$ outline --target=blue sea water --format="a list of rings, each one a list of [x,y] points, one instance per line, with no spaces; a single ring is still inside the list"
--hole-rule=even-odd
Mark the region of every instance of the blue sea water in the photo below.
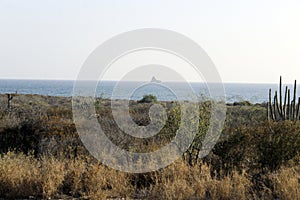
[[[159,100],[189,100],[191,95],[183,83],[171,83],[151,84],[140,82],[123,82],[119,83],[115,81],[104,81],[97,84],[95,96],[100,97],[118,99],[129,99],[136,100],[141,99],[142,96],[146,94],[153,94],[157,96]],[[54,96],[64,96],[69,97],[73,95],[73,91],[74,81],[68,80],[22,80],[0,79],[0,94],[7,93],[32,94],[36,94]],[[224,83],[226,98],[226,102],[231,103],[231,102],[248,100],[253,103],[260,103],[268,101],[268,91],[270,87],[273,92],[278,89],[278,84],[250,84],[228,83]],[[196,95],[202,98],[208,98],[210,97],[208,89],[204,83],[190,83],[191,87]],[[116,84],[119,84],[119,88],[117,94],[115,88]],[[288,87],[292,89],[292,84]],[[297,96],[300,96],[299,90],[298,92]]]

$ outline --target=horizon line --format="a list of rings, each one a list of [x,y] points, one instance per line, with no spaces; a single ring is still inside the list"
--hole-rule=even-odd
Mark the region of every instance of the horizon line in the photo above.
[[[76,79],[72,79],[50,78],[6,78],[0,77],[0,80],[19,80],[38,81],[76,81]],[[280,82],[247,82],[229,81],[223,81],[220,83],[231,84],[277,84]],[[144,80],[126,80],[123,82],[147,82]],[[105,79],[100,81],[107,81],[116,82],[120,81],[121,80],[111,79]],[[207,83],[203,81],[197,81],[192,80],[186,82],[193,83]],[[164,81],[162,82],[171,83],[179,83],[183,81],[174,81],[170,80],[172,81]],[[286,82],[285,84],[294,84],[294,81],[290,82]],[[81,80],[84,81],[98,81],[100,80]],[[212,83],[217,83],[215,82],[209,82]],[[299,85],[300,83],[296,84]]]

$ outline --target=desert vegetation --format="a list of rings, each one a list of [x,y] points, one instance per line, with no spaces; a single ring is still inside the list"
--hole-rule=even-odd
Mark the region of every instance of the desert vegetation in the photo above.
[[[220,138],[209,155],[203,158],[198,157],[198,151],[209,124],[211,102],[207,101],[199,103],[200,118],[199,123],[199,128],[193,143],[185,154],[175,162],[167,167],[153,172],[136,174],[123,172],[108,168],[92,157],[82,144],[77,133],[72,116],[71,98],[33,95],[15,95],[11,101],[8,109],[7,95],[0,95],[0,198],[23,198],[104,199],[259,199],[300,199],[300,122],[291,120],[268,120],[268,103],[252,104],[248,102],[239,102],[228,104],[225,125]],[[165,126],[157,135],[147,139],[134,138],[122,132],[114,122],[109,99],[96,98],[95,106],[97,115],[89,117],[96,118],[103,128],[108,138],[120,147],[133,152],[153,151],[168,143],[175,135],[180,122],[180,105],[176,102],[159,102],[154,98],[145,97],[142,101],[130,101],[130,114],[135,123],[139,125],[146,125],[151,122],[148,113],[152,103],[158,103],[165,107],[167,112],[167,120]]]

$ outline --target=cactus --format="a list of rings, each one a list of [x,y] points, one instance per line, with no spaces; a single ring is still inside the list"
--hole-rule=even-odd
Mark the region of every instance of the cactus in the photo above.
[[[296,116],[295,117],[296,111],[296,87],[297,83],[295,79],[294,86],[294,94],[293,101],[292,116],[292,120],[295,120]]]
[[[7,94],[8,100],[8,108],[7,106],[8,110],[11,110],[11,102],[13,98],[13,95],[11,94]]]
[[[298,97],[298,102],[296,112],[296,120],[299,120],[299,116],[300,102],[300,97]]]
[[[286,110],[287,106],[286,108],[287,104],[287,98],[288,88],[286,85],[285,91],[285,95],[283,109],[283,119],[286,119],[287,114],[286,112],[287,108]]]
[[[278,102],[278,98],[277,91],[275,91],[274,100],[274,114],[275,118],[280,118],[280,110]],[[277,113],[275,112],[276,110],[277,108]]]
[[[269,101],[268,106],[269,110],[268,115],[268,119],[272,118],[270,119],[275,120],[275,118],[272,106],[272,99],[271,95],[272,93],[270,88],[269,90]]]
[[[283,113],[282,98],[282,78],[280,75],[279,93],[280,97],[279,98],[280,102],[280,106],[278,110],[280,117],[283,118]]]
[[[268,116],[267,116],[269,120],[277,121],[286,120],[290,120],[295,121],[300,119],[300,115],[299,111],[300,107],[300,97],[298,98],[298,102],[296,101],[297,97],[296,98],[297,90],[297,82],[295,79],[292,101],[291,98],[291,92],[286,85],[285,90],[284,98],[283,100],[282,89],[282,78],[280,75],[279,88],[279,94],[276,90],[273,99],[273,103],[272,100],[272,93],[271,89],[269,89],[269,93],[268,112]]]
[[[290,98],[290,89],[288,89],[288,100],[287,113],[287,118],[285,118],[289,120],[290,118],[290,109],[291,111],[290,107],[291,109]]]

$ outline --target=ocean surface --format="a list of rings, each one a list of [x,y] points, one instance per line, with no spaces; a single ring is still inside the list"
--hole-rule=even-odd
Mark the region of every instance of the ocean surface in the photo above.
[[[128,99],[137,100],[141,99],[144,94],[152,94],[158,97],[159,100],[188,100],[191,96],[191,91],[193,91],[193,95],[196,95],[201,98],[210,98],[209,91],[205,83],[190,83],[192,89],[187,91],[186,84],[170,82],[166,83],[128,82],[104,81],[97,84],[95,96],[99,97],[115,99]],[[54,96],[64,96],[69,97],[73,95],[74,81],[66,80],[22,80],[0,79],[0,94],[7,93],[30,94],[36,94]],[[268,101],[268,91],[270,87],[273,92],[278,89],[278,84],[250,84],[228,83],[224,83],[226,102],[230,103],[238,101],[249,101],[253,103],[260,103]],[[89,90],[88,88],[84,89],[82,87],[82,92]],[[288,85],[291,90],[293,85]],[[300,96],[299,90],[297,95]]]

